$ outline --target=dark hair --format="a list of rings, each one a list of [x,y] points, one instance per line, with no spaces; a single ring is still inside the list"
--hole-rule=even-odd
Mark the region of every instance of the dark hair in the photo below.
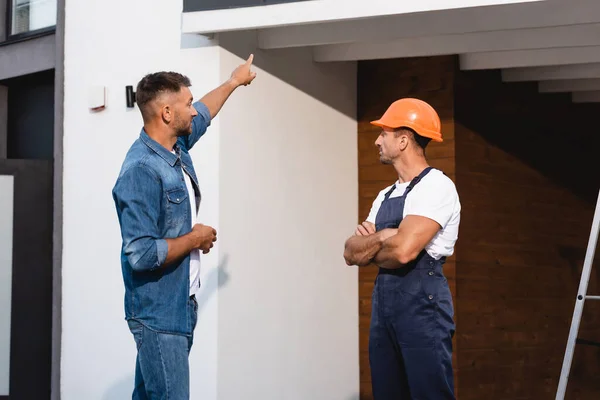
[[[148,104],[159,96],[163,92],[178,93],[182,87],[187,87],[191,86],[191,82],[188,77],[176,72],[166,72],[151,73],[143,77],[138,84],[136,90],[135,99],[145,120],[148,115]]]
[[[394,133],[396,137],[403,133],[410,133],[409,137],[410,137],[413,142],[417,145],[417,150],[425,154],[425,149],[431,140],[432,139],[421,136],[412,129],[404,127],[397,129]]]

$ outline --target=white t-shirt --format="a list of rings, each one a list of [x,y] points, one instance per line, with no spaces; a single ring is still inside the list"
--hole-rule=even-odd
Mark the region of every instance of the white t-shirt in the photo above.
[[[190,296],[197,294],[199,289],[200,271],[200,252],[198,249],[194,249],[190,254]],[[191,219],[192,228],[196,224],[197,218],[195,199],[195,193],[191,179],[187,173],[183,170],[186,185],[188,192],[188,197],[190,201],[191,213],[192,218]]]
[[[427,217],[439,223],[442,228],[425,248],[428,254],[435,259],[439,259],[443,256],[451,256],[454,251],[454,246],[457,241],[460,221],[461,206],[456,188],[452,180],[438,170],[432,169],[413,188],[406,197],[403,216],[412,215]],[[367,220],[375,224],[377,214],[387,192],[394,186],[390,185],[379,193],[374,201]],[[395,190],[391,193],[390,198],[399,197],[403,195],[410,182],[401,183],[397,181]]]
[[[190,296],[195,295],[199,291],[200,279],[200,251],[197,249],[193,249],[190,254],[190,263],[189,294]],[[195,201],[195,191],[190,177],[182,167],[182,172],[185,180],[191,211],[191,226],[192,230],[197,221],[197,217]],[[172,155],[177,153],[173,150],[171,150]]]

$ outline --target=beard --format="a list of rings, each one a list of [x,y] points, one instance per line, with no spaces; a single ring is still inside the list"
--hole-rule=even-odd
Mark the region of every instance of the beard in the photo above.
[[[393,164],[393,160],[389,157],[388,157],[383,154],[382,155],[382,151],[380,148],[379,153],[380,163],[386,165],[388,165]]]
[[[381,154],[380,159],[381,164],[388,165],[389,165],[393,164],[393,160],[382,155]]]
[[[189,123],[184,122],[181,118],[177,117],[176,116],[175,132],[177,137],[188,136],[192,133],[191,124],[191,122]]]
[[[191,129],[178,129],[176,132],[176,136],[179,137],[183,137],[191,135]]]

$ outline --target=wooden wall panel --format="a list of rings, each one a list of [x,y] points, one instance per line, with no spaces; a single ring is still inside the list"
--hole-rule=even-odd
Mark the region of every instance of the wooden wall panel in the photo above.
[[[442,144],[432,142],[427,149],[427,156],[431,165],[442,170],[453,179],[456,172],[454,155],[455,151],[453,111],[453,83],[457,60],[453,57],[440,57],[436,58],[421,58],[397,60],[381,60],[360,62],[358,70],[358,150],[359,176],[359,222],[365,221],[373,201],[380,191],[395,182],[398,178],[392,166],[380,164],[377,149],[374,143],[381,130],[368,122],[380,117],[392,102],[404,97],[416,97],[428,102],[437,110],[442,120],[442,129],[445,140]],[[372,399],[368,351],[368,335],[371,311],[371,296],[377,271],[376,267],[366,267],[359,270],[360,371],[361,387],[361,400]],[[452,292],[456,293],[455,269],[454,257],[450,257],[445,269]]]
[[[539,94],[533,83],[502,83],[498,71],[486,72],[461,72],[456,75],[455,89],[456,181],[463,206],[457,259],[458,317],[458,369],[461,400],[480,399],[554,399],[592,218],[593,206],[600,183],[600,168],[593,158],[600,142],[597,134],[588,128],[595,126],[594,117],[600,109],[597,105],[573,105],[567,95]],[[569,384],[569,399],[598,399],[600,386],[596,377],[600,372],[600,352],[597,347],[578,347]],[[581,336],[600,341],[600,305],[587,302]],[[597,289],[599,274],[594,274],[590,289]]]
[[[363,61],[359,63],[358,86],[359,223],[365,219],[377,193],[397,179],[391,166],[380,165],[374,143],[380,130],[368,122],[380,117],[392,101],[402,97],[417,97],[429,102],[438,110],[442,119],[445,143],[430,145],[427,153],[430,164],[445,171],[456,183],[462,205],[461,226],[455,256],[451,257],[445,267],[454,298],[457,327],[454,360],[457,394],[461,400],[482,399],[554,399],[592,218],[593,209],[600,186],[600,168],[596,156],[600,138],[595,118],[600,112],[599,104],[571,104],[569,94],[539,94],[535,83],[502,83],[499,71],[459,71],[455,57]],[[600,390],[600,347],[579,345],[576,351],[569,384],[568,399],[596,399]],[[370,300],[377,271],[373,266],[359,271],[359,295],[361,399],[372,399],[368,356],[368,332],[371,306]],[[600,343],[600,303],[587,302],[579,337]],[[600,273],[593,272],[589,292],[600,294]],[[597,256],[595,271],[600,267]]]

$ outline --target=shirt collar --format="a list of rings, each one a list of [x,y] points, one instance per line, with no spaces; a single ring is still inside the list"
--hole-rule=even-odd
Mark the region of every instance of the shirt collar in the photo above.
[[[181,157],[181,150],[177,143],[175,144],[173,150],[175,151],[175,155],[150,137],[142,127],[140,138],[144,144],[145,144],[152,150],[167,162],[171,167],[175,166],[177,162]]]

